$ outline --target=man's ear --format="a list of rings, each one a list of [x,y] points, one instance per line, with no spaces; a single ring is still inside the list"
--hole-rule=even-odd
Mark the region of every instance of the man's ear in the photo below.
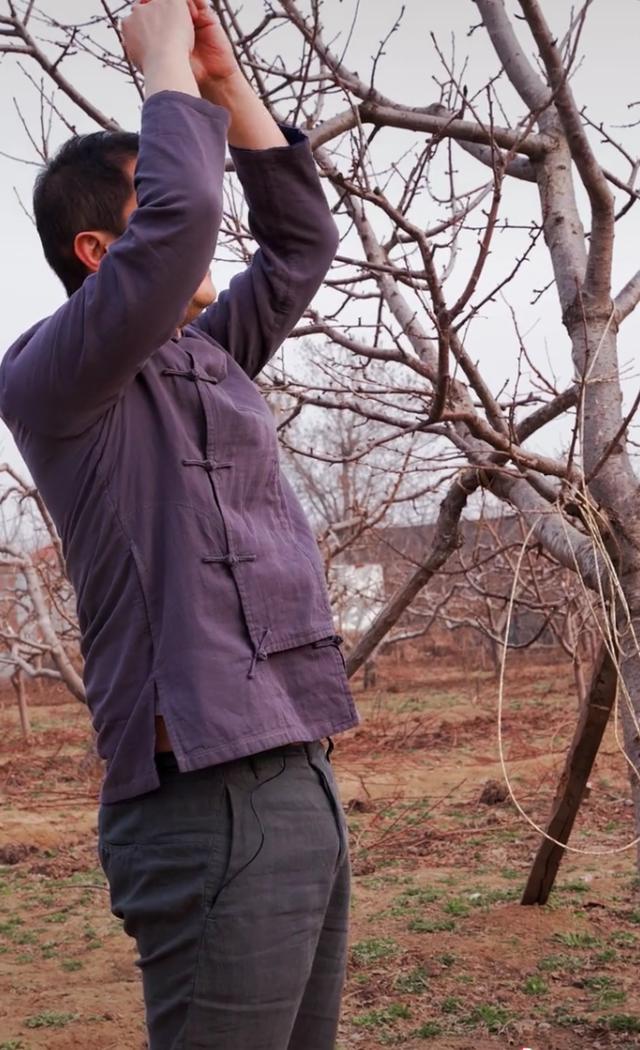
[[[98,270],[101,262],[109,247],[116,238],[111,234],[101,231],[85,231],[76,235],[74,242],[74,251],[77,257],[83,264],[89,272],[94,273]]]

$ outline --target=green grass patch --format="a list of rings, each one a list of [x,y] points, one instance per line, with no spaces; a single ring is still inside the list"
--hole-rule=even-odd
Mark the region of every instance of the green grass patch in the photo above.
[[[539,975],[532,975],[524,981],[523,989],[526,994],[532,996],[542,996],[547,994],[549,989],[546,981]]]
[[[412,887],[405,890],[393,900],[390,914],[396,917],[405,915],[409,912],[420,909],[440,899],[443,891],[434,889],[424,889],[416,887]]]
[[[640,1017],[629,1015],[615,1015],[608,1017],[600,1018],[599,1023],[614,1032],[625,1032],[640,1033]]]
[[[637,935],[628,931],[617,931],[609,938],[613,944],[625,947],[633,947],[637,945]]]
[[[409,922],[407,927],[410,932],[423,933],[449,932],[455,930],[456,924],[453,919],[441,920],[431,920],[421,917],[415,917]]]
[[[424,993],[428,987],[428,976],[425,968],[421,966],[417,966],[408,973],[399,975],[395,978],[393,986],[396,991],[408,994],[419,995]]]
[[[496,1033],[502,1030],[509,1022],[511,1018],[511,1014],[507,1009],[491,1004],[481,1004],[473,1009],[466,1019],[466,1023],[472,1026],[484,1025],[490,1033]]]
[[[39,905],[44,908],[50,908],[55,904],[56,898],[53,894],[48,891],[44,892],[39,892],[29,895],[29,900]]]
[[[67,1012],[63,1013],[51,1011],[46,1011],[39,1014],[27,1018],[25,1022],[26,1027],[32,1029],[48,1027],[55,1028],[61,1028],[78,1019],[80,1015]]]
[[[554,940],[570,948],[583,948],[598,947],[601,943],[599,939],[588,933],[584,932],[569,932],[567,933],[558,933],[554,934]]]
[[[46,923],[57,924],[61,924],[67,922],[69,918],[68,912],[59,910],[48,915],[45,919]]]
[[[412,1032],[412,1035],[417,1038],[426,1039],[435,1038],[442,1034],[442,1027],[436,1022],[427,1022]]]
[[[16,932],[20,926],[24,925],[24,921],[20,916],[15,916],[5,921],[7,922],[0,923],[0,934],[12,940],[15,940]]]
[[[360,941],[351,947],[351,958],[360,965],[365,966],[377,961],[394,956],[400,951],[400,947],[394,940],[387,938],[371,938]]]
[[[83,935],[86,948],[90,950],[94,950],[102,947],[102,941],[98,934],[89,924],[85,924],[83,931]]]
[[[469,906],[465,901],[460,898],[450,898],[444,905],[443,910],[448,914],[458,917],[465,917],[469,915]]]
[[[354,1026],[369,1029],[374,1029],[380,1027],[387,1027],[395,1024],[398,1020],[410,1018],[411,1014],[409,1007],[403,1004],[397,1003],[393,1003],[386,1007],[378,1010],[372,1010],[364,1014],[358,1015],[354,1017],[352,1022]]]
[[[599,1007],[606,1009],[615,1006],[620,1006],[626,1002],[626,994],[623,989],[612,987],[603,989],[598,995],[597,1000]]]
[[[584,881],[578,880],[561,884],[556,887],[555,892],[560,893],[577,893],[581,894],[587,892],[589,887]]]
[[[509,887],[511,888],[495,889],[491,890],[483,889],[474,892],[469,895],[469,903],[476,908],[487,908],[495,904],[509,902],[519,899],[520,895],[520,887]]]
[[[376,890],[385,888],[390,885],[397,884],[406,881],[396,874],[387,874],[383,875],[375,874],[377,875],[364,876],[359,880],[359,884],[368,889]]]
[[[562,954],[560,955],[552,955],[546,956],[539,960],[537,967],[541,972],[560,973],[573,973],[584,966],[584,960],[570,955]]]
[[[590,1025],[590,1019],[573,1013],[563,1006],[557,1006],[553,1012],[553,1018],[556,1024],[569,1029],[574,1029],[584,1025]]]
[[[594,990],[601,990],[610,988],[615,984],[611,977],[604,975],[594,975],[596,976],[586,977],[583,982],[584,987]]]

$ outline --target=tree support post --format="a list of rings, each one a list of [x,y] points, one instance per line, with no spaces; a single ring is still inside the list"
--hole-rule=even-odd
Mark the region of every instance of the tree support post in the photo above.
[[[616,668],[606,647],[602,646],[593,673],[589,689],[556,792],[546,830],[548,835],[557,842],[543,839],[533,863],[521,901],[522,905],[545,904],[553,887],[573,826],[583,799],[589,778],[615,701],[618,678]]]

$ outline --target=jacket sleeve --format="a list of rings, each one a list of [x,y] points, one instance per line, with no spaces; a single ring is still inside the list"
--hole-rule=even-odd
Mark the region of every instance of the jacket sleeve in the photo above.
[[[139,152],[135,177],[137,204],[124,234],[113,243],[98,268],[55,314],[17,343],[7,353],[0,369],[0,409],[4,418],[16,420],[41,433],[64,436],[82,432],[117,400],[151,354],[171,338],[183,319],[188,304],[209,267],[215,247],[222,213],[222,194],[228,113],[222,108],[178,92],[168,91],[154,95],[143,105]]]
[[[338,232],[322,189],[308,140],[300,131],[283,127],[289,146],[256,151],[236,148],[230,150],[249,208],[249,225],[258,247],[248,268],[232,280],[228,289],[194,323],[223,346],[252,378],[261,371],[303,314],[324,278],[337,249]]]

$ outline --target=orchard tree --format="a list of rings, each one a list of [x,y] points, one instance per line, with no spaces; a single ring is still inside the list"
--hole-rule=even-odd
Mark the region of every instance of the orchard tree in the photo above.
[[[28,682],[48,680],[63,683],[78,700],[85,702],[85,693],[80,672],[79,634],[73,593],[67,577],[61,543],[49,514],[37,490],[13,468],[6,465],[0,468],[0,675],[9,677],[16,692],[23,735],[28,739],[31,733],[28,706]]]

